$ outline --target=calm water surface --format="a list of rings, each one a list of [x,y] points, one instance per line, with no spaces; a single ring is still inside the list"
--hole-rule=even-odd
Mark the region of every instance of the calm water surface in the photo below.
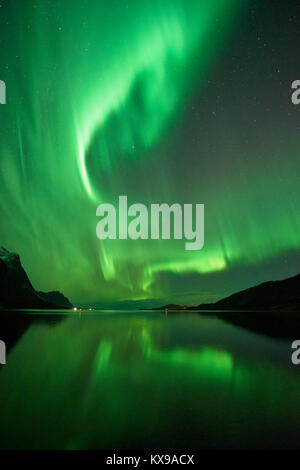
[[[9,352],[6,365],[0,368],[0,448],[59,449],[107,449],[138,448],[151,449],[254,448],[299,447],[300,425],[300,369],[291,364],[291,347],[289,341],[277,340],[242,329],[216,318],[194,314],[163,315],[157,312],[100,312],[66,315],[52,321],[32,323]],[[44,314],[35,312],[37,320]]]

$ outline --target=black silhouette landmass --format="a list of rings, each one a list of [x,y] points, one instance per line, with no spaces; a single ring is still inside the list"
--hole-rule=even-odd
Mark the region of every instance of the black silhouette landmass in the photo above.
[[[19,255],[11,252],[2,247],[0,249],[0,309],[49,309],[72,308],[73,306],[65,296],[57,291],[45,293],[36,291],[32,285],[21,263]]]
[[[221,310],[250,310],[273,311],[296,311],[300,309],[300,274],[283,280],[265,282],[257,286],[249,288],[240,292],[231,295],[223,299],[212,304],[201,304],[193,308],[199,310],[208,310],[212,309]]]
[[[155,308],[153,309],[155,310],[165,309],[170,310],[182,310],[186,308],[187,307],[176,304],[168,304],[163,307]]]
[[[38,294],[44,301],[49,302],[53,304],[58,305],[63,308],[68,309],[74,308],[73,307],[68,298],[58,291],[43,292],[39,291],[38,290]]]
[[[192,313],[199,314],[203,316],[214,316],[232,324],[238,327],[274,338],[287,339],[291,339],[295,337],[300,330],[300,274],[284,280],[266,282],[231,295],[214,303],[206,304],[201,304],[197,306],[184,306],[168,304],[162,307],[150,309],[153,310],[162,310],[173,315],[182,314],[184,309],[187,313]]]
[[[217,311],[247,311],[282,312],[286,311],[291,312],[295,312],[300,311],[300,274],[284,280],[266,282],[231,295],[214,303],[205,304],[201,304],[197,306],[188,306],[168,305],[151,310],[181,310],[183,309],[201,311],[208,311],[212,310]]]

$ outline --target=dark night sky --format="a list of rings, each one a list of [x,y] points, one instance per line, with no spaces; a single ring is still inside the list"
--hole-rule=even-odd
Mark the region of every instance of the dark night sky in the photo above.
[[[68,1],[0,1],[0,77],[7,85],[7,104],[0,108],[0,244],[19,253],[35,288],[43,290],[61,289],[73,302],[97,303],[149,299],[170,302],[195,303],[210,301],[266,280],[283,278],[300,272],[299,172],[300,168],[300,108],[291,103],[291,83],[300,77],[300,7],[297,1],[238,1],[234,0],[188,1],[89,1],[72,3]],[[103,202],[115,203],[121,194],[126,194],[130,203],[205,203],[205,247],[199,251],[185,251],[183,241],[165,240],[98,240],[95,233],[97,205]]]

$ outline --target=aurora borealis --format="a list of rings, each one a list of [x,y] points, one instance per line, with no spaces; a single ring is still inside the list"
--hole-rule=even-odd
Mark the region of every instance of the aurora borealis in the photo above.
[[[8,355],[8,365],[4,366],[0,375],[0,421],[0,449],[109,449],[152,448],[210,448],[277,448],[298,446],[299,412],[300,406],[298,369],[286,361],[288,343],[257,335],[214,318],[201,317],[197,315],[174,315],[166,317],[155,312],[98,312],[68,315],[56,325],[38,322],[31,325]]]
[[[291,82],[300,78],[296,40],[300,36],[300,18],[295,15],[297,1],[274,5],[269,1],[210,0],[116,1],[18,0],[13,2],[0,0],[0,79],[6,82],[6,105],[0,106],[0,245],[19,253],[33,285],[40,290],[60,290],[74,302],[91,303],[152,299],[183,303],[212,301],[232,292],[266,280],[281,278],[299,272],[300,222],[299,159],[299,110],[290,101]],[[198,252],[185,252],[180,240],[97,240],[96,235],[96,207],[103,202],[116,204],[121,194],[127,195],[131,203],[205,203],[205,247]]]

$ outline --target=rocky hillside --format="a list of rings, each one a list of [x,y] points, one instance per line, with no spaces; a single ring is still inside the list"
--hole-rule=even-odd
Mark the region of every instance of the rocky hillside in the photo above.
[[[19,255],[10,252],[1,246],[0,251],[0,308],[3,309],[7,308],[42,309],[72,308],[72,305],[67,298],[57,291],[46,293],[36,291],[32,285],[21,263]]]

